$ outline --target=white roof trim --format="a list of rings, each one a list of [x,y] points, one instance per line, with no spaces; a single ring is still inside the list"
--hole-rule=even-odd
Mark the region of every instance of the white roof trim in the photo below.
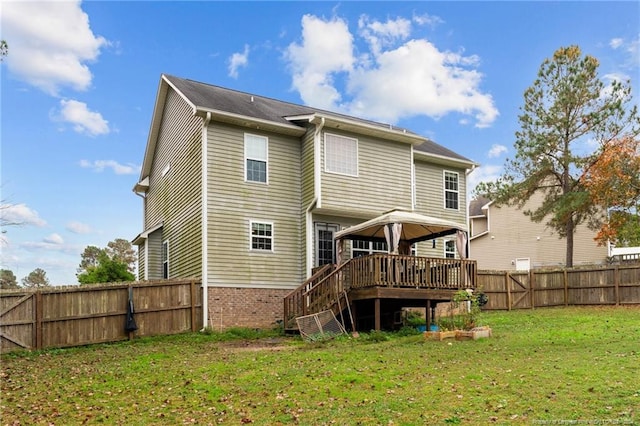
[[[426,152],[418,150],[414,150],[414,156],[416,155],[420,157],[429,157],[430,159],[434,159],[449,163],[454,163],[464,165],[472,168],[480,166],[480,164],[470,160],[457,159],[457,158],[440,155]]]
[[[143,240],[147,239],[150,234],[154,232],[163,227],[163,222],[160,222],[160,223],[156,225],[141,233],[134,238],[132,242],[135,245],[139,245]]]

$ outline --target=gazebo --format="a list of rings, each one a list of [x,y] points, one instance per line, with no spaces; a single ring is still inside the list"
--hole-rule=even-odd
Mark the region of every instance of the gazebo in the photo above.
[[[285,297],[285,327],[293,330],[296,317],[313,314],[330,309],[338,316],[348,306],[353,329],[369,329],[394,328],[402,322],[398,315],[404,307],[425,308],[427,324],[431,322],[432,309],[438,301],[451,301],[456,291],[475,288],[477,273],[476,261],[466,259],[468,254],[466,232],[466,225],[399,209],[395,209],[384,213],[380,216],[335,233],[337,249],[337,263],[318,268],[313,275],[298,288]],[[411,246],[416,243],[455,234],[459,258],[428,257],[411,255]],[[387,242],[388,253],[375,253],[353,258],[345,256],[345,240],[362,240]]]

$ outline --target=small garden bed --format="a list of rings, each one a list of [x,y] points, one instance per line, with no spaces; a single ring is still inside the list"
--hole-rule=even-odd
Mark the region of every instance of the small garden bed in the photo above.
[[[440,341],[451,338],[458,340],[466,340],[470,339],[474,340],[491,337],[492,333],[491,327],[483,326],[479,326],[480,305],[486,303],[486,298],[483,293],[479,292],[475,293],[471,291],[459,291],[454,296],[449,309],[449,314],[438,319],[437,325],[428,331],[423,332],[426,340],[436,340]]]

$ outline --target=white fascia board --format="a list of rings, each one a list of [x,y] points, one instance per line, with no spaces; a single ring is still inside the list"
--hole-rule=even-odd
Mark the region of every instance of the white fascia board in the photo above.
[[[415,157],[422,157],[425,159],[429,159],[434,160],[440,163],[444,163],[448,165],[459,166],[468,169],[478,167],[479,163],[474,162],[470,160],[464,160],[451,157],[445,156],[429,153],[423,151],[415,150]]]
[[[214,109],[200,107],[196,107],[194,114],[203,116],[210,112],[211,116],[211,120],[216,121],[234,124],[254,129],[271,131],[283,134],[298,136],[302,136],[306,131],[306,129],[292,124],[279,123],[272,121],[228,112]]]
[[[473,236],[470,236],[469,239],[470,241],[489,234],[489,231],[485,231],[481,233]]]
[[[348,117],[340,117],[317,113],[309,117],[309,122],[317,124],[324,118],[326,127],[374,136],[385,139],[417,145],[426,142],[428,138],[409,132],[405,129],[397,128],[396,130],[391,124],[387,127],[349,119]]]
[[[132,244],[137,245],[141,244],[143,241],[147,239],[150,234],[163,227],[163,222],[160,222],[160,223],[139,234],[132,240]]]
[[[164,115],[164,108],[167,95],[170,88],[176,91],[176,92],[193,110],[195,107],[183,93],[182,93],[162,74],[157,92],[151,123],[140,176],[140,181],[150,174],[152,162],[154,156],[163,115]]]
[[[137,193],[146,192],[149,188],[150,185],[149,180],[149,176],[146,176],[146,177],[134,185],[133,190],[133,191]]]

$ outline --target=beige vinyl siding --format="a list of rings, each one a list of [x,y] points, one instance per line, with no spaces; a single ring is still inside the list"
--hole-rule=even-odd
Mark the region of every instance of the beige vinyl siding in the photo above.
[[[558,238],[557,234],[551,229],[547,229],[545,223],[534,223],[523,213],[531,204],[526,204],[523,210],[519,210],[514,207],[503,206],[499,208],[492,204],[489,208],[489,233],[471,241],[471,257],[477,261],[479,269],[515,270],[515,265],[511,263],[517,258],[529,258],[532,268],[564,265],[566,258],[566,240]],[[598,247],[593,238],[596,234],[583,224],[578,227],[574,239],[574,267],[582,264],[601,263],[606,260],[607,252],[606,247]],[[532,199],[530,203],[539,201],[539,199]]]
[[[138,260],[137,265],[137,272],[138,280],[144,280],[145,278],[145,269],[146,259],[145,246],[146,245],[142,244],[138,246],[137,247],[138,251],[137,252],[137,256]]]
[[[463,224],[466,224],[466,176],[465,169],[450,168],[445,166],[421,161],[415,161],[416,202],[416,211],[422,214],[441,218]],[[458,173],[458,186],[459,206],[458,210],[449,209],[445,209],[444,204],[444,170]]]
[[[148,251],[147,255],[148,267],[148,273],[147,280],[157,280],[163,278],[162,259],[162,245],[163,239],[162,228],[161,228],[149,234],[147,243]]]
[[[412,205],[411,190],[411,145],[382,140],[364,136],[338,132],[333,128],[322,133],[324,139],[326,133],[358,139],[358,177],[325,172],[325,143],[321,143],[322,191],[322,211],[341,212],[347,215],[367,215],[371,218],[395,207],[410,209]]]
[[[486,217],[479,217],[475,218],[470,218],[471,224],[470,235],[475,236],[487,231],[488,229],[488,221]]]
[[[301,241],[301,175],[300,171],[301,145],[300,139],[251,129],[250,133],[268,137],[268,184],[244,181],[244,129],[220,123],[211,122],[209,126],[208,139],[208,264],[209,285],[218,286],[260,288],[294,288],[302,282],[302,263],[304,256]],[[250,221],[273,223],[273,252],[250,251]]]
[[[176,92],[170,89],[167,95],[163,120],[161,125],[150,175],[150,183],[146,201],[145,229],[164,222],[163,238],[169,241],[170,251],[170,278],[201,276],[202,255],[201,232],[201,162],[202,119],[193,116],[191,108]]]

